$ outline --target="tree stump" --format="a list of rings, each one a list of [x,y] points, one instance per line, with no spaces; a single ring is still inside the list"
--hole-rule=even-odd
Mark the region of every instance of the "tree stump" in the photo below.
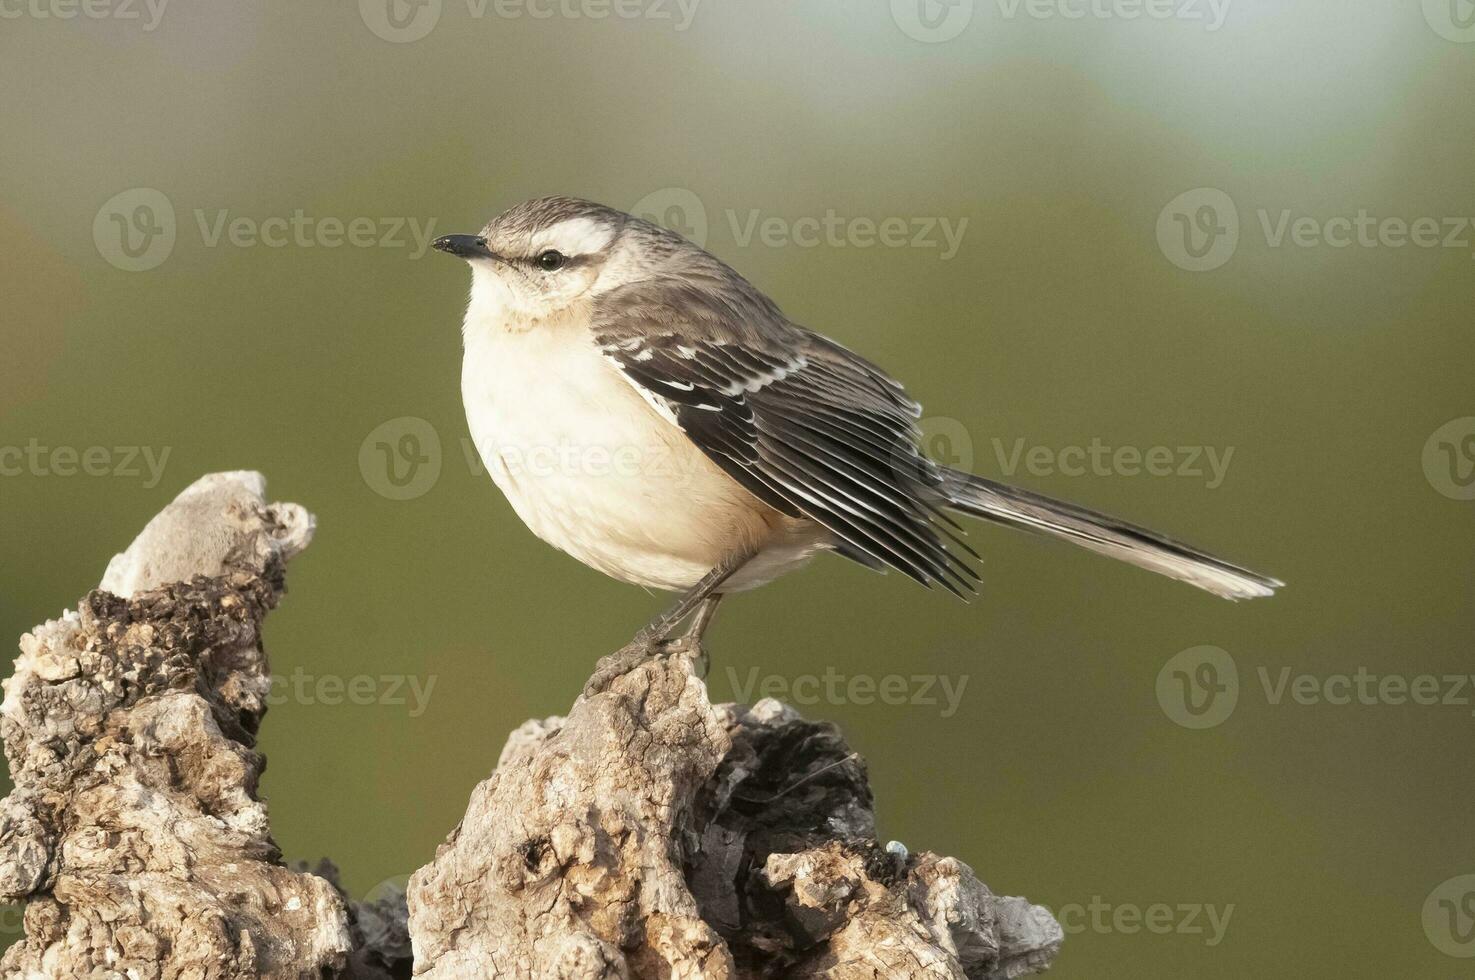
[[[400,978],[768,978],[1001,980],[1047,969],[1061,942],[1062,930],[1047,911],[1022,899],[994,896],[963,862],[878,841],[865,766],[831,724],[806,720],[779,702],[714,706],[684,656],[649,661],[573,705],[567,716],[528,722],[512,733],[491,776],[473,789],[465,817],[402,895],[359,905],[341,894],[332,865],[287,867],[273,839],[256,785],[265,761],[254,747],[272,680],[260,639],[261,622],[283,593],[285,564],[311,541],[313,518],[297,504],[267,504],[258,473],[204,476],[158,515],[74,611],[25,635],[0,710],[0,729],[16,789],[0,805],[0,901],[26,901],[25,936],[0,959],[3,978]]]

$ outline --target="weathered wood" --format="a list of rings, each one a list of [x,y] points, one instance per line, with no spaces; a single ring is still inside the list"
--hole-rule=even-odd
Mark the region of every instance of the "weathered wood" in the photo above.
[[[595,696],[577,700],[568,717],[527,723],[510,738],[492,775],[474,790],[466,815],[429,864],[410,880],[409,913],[417,976],[442,980],[465,977],[612,978],[946,978],[952,980],[1013,977],[1045,969],[1061,943],[1061,929],[1048,912],[1021,899],[996,897],[959,861],[877,842],[865,767],[830,724],[806,721],[778,702],[713,706],[687,658],[673,657],[639,666]]]
[[[0,901],[27,901],[24,938],[5,952],[0,971],[6,978],[174,978],[318,977],[343,966],[350,948],[349,916],[341,896],[323,879],[284,868],[256,787],[265,760],[253,747],[271,683],[259,627],[282,591],[284,564],[312,538],[312,518],[297,505],[265,504],[261,476],[234,472],[202,478],[168,506],[110,566],[101,586],[70,611],[26,634],[0,709],[0,728],[15,790],[0,804]]]
[[[1021,899],[996,897],[960,861],[878,842],[864,764],[830,724],[806,720],[778,702],[714,706],[685,656],[645,663],[573,705],[567,717],[527,722],[512,734],[492,775],[473,790],[466,816],[408,889],[361,905],[344,897],[331,864],[290,868],[283,863],[256,790],[264,760],[254,746],[272,683],[259,628],[282,594],[285,563],[312,539],[313,518],[297,504],[266,504],[260,475],[230,472],[205,477],[180,495],[111,564],[100,586],[71,611],[25,635],[0,711],[0,729],[16,790],[0,803],[0,901],[26,901],[25,936],[0,959],[2,978],[399,978],[436,978],[909,978],[1009,978],[1047,968],[1063,937],[1050,913]]]

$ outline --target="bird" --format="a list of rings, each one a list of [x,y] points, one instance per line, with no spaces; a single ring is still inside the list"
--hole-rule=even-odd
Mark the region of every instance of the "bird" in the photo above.
[[[978,553],[965,539],[964,517],[1055,537],[1233,600],[1270,596],[1283,583],[1124,520],[937,463],[921,448],[920,405],[885,370],[839,343],[790,320],[772,299],[719,258],[672,230],[608,206],[560,195],[524,201],[490,220],[479,233],[442,236],[432,246],[469,263],[472,281],[463,324],[462,397],[471,437],[492,478],[523,522],[543,541],[620,582],[679,594],[679,599],[598,665],[585,694],[598,693],[616,677],[652,657],[680,653],[705,658],[702,639],[724,595],[761,586],[827,552],[969,599],[979,591]]]

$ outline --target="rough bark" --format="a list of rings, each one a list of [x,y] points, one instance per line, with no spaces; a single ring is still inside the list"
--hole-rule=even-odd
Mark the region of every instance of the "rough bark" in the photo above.
[[[328,881],[284,868],[255,788],[265,760],[253,747],[271,683],[259,627],[282,591],[284,564],[312,538],[312,517],[298,505],[265,504],[261,476],[236,472],[203,478],[170,504],[109,567],[100,586],[70,611],[25,635],[0,710],[0,729],[15,789],[0,805],[0,901],[26,901],[25,938],[9,948],[0,964],[4,978],[177,978],[317,977],[344,967],[351,943],[346,905]]]
[[[1061,929],[1046,911],[1021,899],[994,896],[961,861],[878,843],[865,766],[832,725],[805,720],[778,702],[713,706],[684,656],[651,661],[574,705],[567,717],[527,722],[512,734],[492,775],[473,790],[465,818],[403,894],[355,904],[342,894],[333,865],[284,866],[255,787],[266,760],[253,748],[271,685],[260,622],[281,596],[285,563],[311,540],[312,517],[295,504],[265,504],[260,475],[234,472],[203,477],[153,520],[75,611],[26,634],[0,710],[0,728],[16,789],[0,805],[0,901],[26,900],[25,937],[0,959],[3,980],[46,977],[148,978],[341,977],[382,980],[410,975],[449,978],[1008,978],[1045,969],[1061,944]]]
[[[712,706],[686,657],[647,663],[618,679],[603,693],[577,701],[568,717],[528,722],[511,736],[492,775],[475,789],[463,821],[409,885],[409,920],[417,976],[442,980],[465,977],[610,978],[918,978],[996,980],[1046,969],[1063,937],[1050,913],[1022,899],[995,897],[961,861],[878,843],[864,765],[831,725],[807,721],[777,702]]]

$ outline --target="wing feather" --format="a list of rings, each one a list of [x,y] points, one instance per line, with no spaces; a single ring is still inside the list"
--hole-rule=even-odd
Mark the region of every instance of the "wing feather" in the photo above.
[[[757,309],[767,329],[709,316],[682,318],[675,297],[663,305],[646,284],[626,301],[606,300],[596,308],[595,338],[606,358],[720,467],[763,502],[792,517],[806,516],[834,534],[839,552],[872,568],[891,567],[926,585],[939,585],[963,597],[976,592],[977,573],[966,558],[978,556],[947,528],[958,526],[939,509],[941,475],[918,451],[917,406],[894,380],[843,347],[777,318],[773,310]],[[725,305],[736,316],[742,303]]]

